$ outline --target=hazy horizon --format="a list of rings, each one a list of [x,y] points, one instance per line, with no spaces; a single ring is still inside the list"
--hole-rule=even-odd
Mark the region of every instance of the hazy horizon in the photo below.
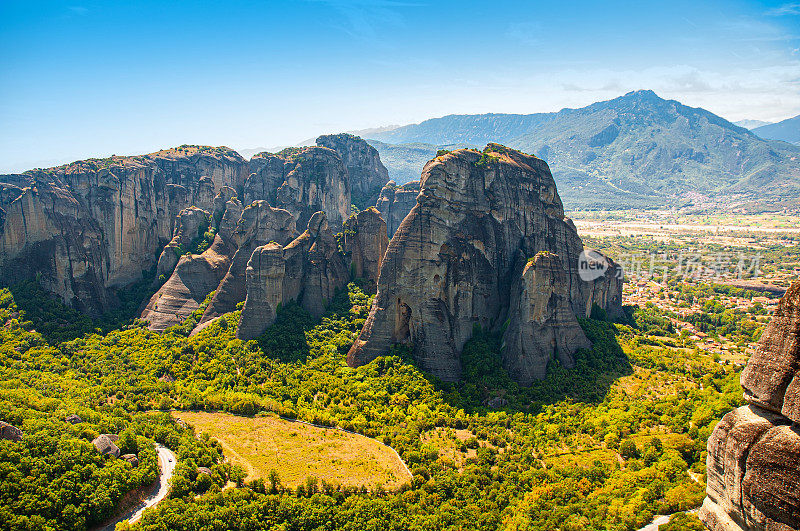
[[[681,2],[632,8],[623,2],[571,4],[568,9],[556,2],[436,3],[396,0],[312,0],[255,6],[243,2],[199,3],[190,8],[149,1],[128,5],[105,5],[100,2],[5,2],[0,8],[0,42],[6,54],[0,72],[0,173],[114,154],[138,154],[183,144],[226,145],[238,150],[296,144],[319,134],[414,123],[451,114],[555,112],[617,97],[631,90],[651,89],[663,98],[706,109],[733,122],[744,119],[778,121],[800,114],[800,2]]]

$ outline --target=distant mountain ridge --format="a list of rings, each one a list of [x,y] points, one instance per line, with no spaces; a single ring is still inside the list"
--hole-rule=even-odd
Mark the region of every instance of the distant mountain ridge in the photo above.
[[[752,132],[763,139],[778,140],[796,144],[800,144],[800,115],[775,123],[762,126],[752,129]]]
[[[752,130],[759,127],[772,124],[774,122],[762,121],[763,120],[743,119],[745,120],[740,120],[732,123],[738,126],[743,127],[747,129]]]
[[[452,115],[373,134],[370,138],[384,144],[373,143],[395,179],[399,182],[396,167],[403,159],[398,150],[408,151],[420,158],[438,146],[474,146],[496,141],[541,157],[549,163],[567,208],[611,209],[616,208],[662,208],[666,206],[725,209],[772,210],[800,206],[800,149],[784,143],[766,140],[704,109],[688,107],[674,100],[665,100],[647,89],[581,108],[525,115],[507,114]]]

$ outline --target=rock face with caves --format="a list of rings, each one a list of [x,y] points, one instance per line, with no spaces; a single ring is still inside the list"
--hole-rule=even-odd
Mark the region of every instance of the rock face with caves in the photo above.
[[[386,221],[388,237],[391,238],[399,227],[404,218],[409,214],[411,210],[417,203],[417,197],[420,191],[420,181],[413,181],[398,187],[394,181],[389,181],[383,188],[380,193],[376,203],[376,207]]]
[[[315,317],[320,317],[337,290],[343,287],[350,278],[342,256],[323,212],[317,212],[310,219],[307,230],[284,248],[274,243],[256,248],[252,254],[247,267],[246,280],[247,295],[237,330],[237,337],[247,340],[259,336],[275,320],[278,304],[294,300]]]
[[[715,531],[774,530],[800,530],[800,410],[800,282],[795,282],[785,294],[741,376],[741,383],[747,405],[730,412],[717,424],[707,443],[707,495],[699,515],[708,528]]]
[[[333,135],[324,135],[317,138],[316,145],[332,149],[340,155],[349,173],[352,198],[354,203],[361,208],[365,206],[374,204],[382,188],[389,180],[388,170],[381,161],[377,150],[359,137],[351,134],[344,133]]]
[[[460,351],[471,336],[475,325],[498,332],[509,317],[513,298],[526,296],[543,300],[517,301],[515,310],[524,308],[529,322],[521,323],[516,337],[523,337],[532,330],[547,334],[556,356],[568,361],[574,350],[586,344],[563,313],[567,312],[586,317],[595,301],[620,301],[621,294],[607,292],[622,285],[611,285],[604,276],[589,282],[581,280],[578,269],[582,243],[573,224],[566,218],[547,164],[541,159],[491,143],[484,151],[459,150],[437,157],[424,167],[417,202],[391,239],[381,267],[377,293],[370,314],[347,359],[350,366],[359,366],[389,352],[392,344],[410,344],[418,364],[446,382],[461,377]],[[546,364],[539,351],[517,350],[519,342],[510,337],[502,355],[505,367],[523,383],[542,374]],[[524,263],[541,252],[552,253],[554,257],[540,260],[541,269],[530,268],[525,279]],[[603,308],[614,314],[617,308]]]
[[[0,176],[0,205],[2,209],[0,233],[0,279],[9,284],[37,277],[44,288],[81,310],[96,315],[111,309],[115,303],[115,290],[142,278],[142,273],[155,267],[157,254],[173,236],[177,213],[193,205],[211,212],[215,195],[222,187],[241,188],[248,173],[248,162],[229,148],[183,146],[147,155],[132,157],[113,156],[106,159],[93,159],[44,170],[34,170],[21,174]]]
[[[343,245],[346,259],[350,266],[352,275],[357,278],[363,278],[373,283],[377,283],[380,267],[389,241],[387,236],[386,223],[374,206],[351,216],[345,223],[343,229]]]
[[[312,146],[303,148],[289,148],[277,154],[261,153],[254,156],[250,163],[253,172],[247,179],[244,186],[244,198],[245,204],[261,199],[268,200],[272,206],[284,209],[292,213],[298,226],[306,226],[311,216],[318,211],[323,211],[334,226],[340,227],[349,215],[351,206],[350,180],[347,169],[338,153],[330,148]]]

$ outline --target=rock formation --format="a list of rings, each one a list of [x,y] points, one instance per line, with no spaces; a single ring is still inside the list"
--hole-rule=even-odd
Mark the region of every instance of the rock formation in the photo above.
[[[529,316],[550,327],[561,324],[565,329],[552,330],[552,336],[566,351],[584,344],[579,337],[571,337],[563,313],[565,307],[580,316],[586,316],[597,284],[581,280],[578,270],[579,256],[583,247],[574,225],[564,217],[563,208],[547,164],[538,158],[491,143],[482,153],[474,150],[459,150],[437,157],[424,167],[417,203],[403,221],[390,242],[381,267],[377,293],[369,316],[358,338],[347,355],[350,366],[360,365],[388,352],[393,343],[412,344],[415,358],[421,366],[443,380],[455,380],[461,375],[460,352],[476,325],[492,330],[499,330],[508,317],[513,291],[547,282],[548,275],[562,279],[564,284],[545,291],[529,288],[528,297],[545,296],[553,303],[519,302],[517,307],[547,308],[546,315],[528,311]],[[522,380],[542,374],[541,368],[528,368],[523,372],[515,364],[534,361],[532,352],[515,352],[515,342],[506,345],[503,357],[506,368]],[[526,280],[518,264],[543,251],[555,254],[562,265],[560,274],[550,259],[541,276],[535,268]],[[538,325],[533,322],[520,327],[520,334]],[[622,299],[616,294],[603,299],[613,301]],[[617,289],[609,284],[605,289]]]
[[[227,208],[228,201],[238,196],[236,190],[228,186],[222,186],[214,198],[212,208],[212,213],[214,224],[218,226],[220,220],[224,214]]]
[[[0,440],[10,440],[16,442],[21,441],[23,436],[23,432],[18,428],[8,423],[0,421]]]
[[[782,415],[796,423],[800,423],[800,282],[792,285],[780,301],[756,348],[741,376],[741,384],[744,391],[744,397],[749,403]]]
[[[266,199],[275,207],[284,209],[292,213],[298,226],[305,226],[312,215],[318,211],[323,211],[334,226],[338,228],[348,218],[351,206],[351,197],[349,179],[346,167],[337,152],[324,147],[311,146],[303,148],[290,148],[277,154],[262,153],[255,155],[251,161],[250,166],[253,172],[247,179],[244,186],[244,198],[245,204],[258,199]]]
[[[205,210],[192,206],[181,211],[178,215],[172,240],[167,244],[158,259],[156,271],[156,276],[171,274],[181,255],[188,250],[194,240],[210,227],[210,214]]]
[[[175,249],[185,248],[194,240],[205,211],[219,232],[239,222],[229,204],[236,197],[246,205],[262,200],[293,215],[297,227],[305,227],[315,212],[324,211],[335,233],[349,216],[351,208],[351,180],[359,197],[373,197],[389,177],[375,149],[353,135],[330,135],[319,138],[320,146],[289,148],[277,154],[261,153],[246,161],[234,151],[224,147],[184,146],[141,156],[85,160],[50,169],[0,176],[0,280],[7,285],[37,277],[44,288],[74,307],[96,316],[116,306],[116,290],[141,279],[143,274],[157,268],[155,279],[175,273],[180,257]],[[163,307],[180,317],[190,308],[182,303],[197,296],[196,290],[208,287],[204,284],[191,288],[185,279],[192,271],[202,273],[205,282],[221,260],[192,264],[197,258],[186,259],[178,278],[166,288],[177,298]],[[244,296],[244,270],[255,245],[244,250],[234,270],[242,276],[237,295]],[[231,260],[239,245],[238,241],[229,249],[215,248],[215,255]]]
[[[320,317],[337,290],[346,285],[349,275],[342,256],[323,212],[316,212],[309,222],[307,230],[284,248],[274,243],[256,248],[252,254],[247,267],[246,298],[237,330],[237,337],[245,340],[254,338],[264,332],[268,326],[274,322],[278,304],[294,300],[315,317]]]
[[[622,286],[624,277],[622,267],[615,262],[598,251],[593,249],[585,249],[585,256],[600,263],[602,274],[592,281],[587,281],[590,285],[587,292],[586,305],[586,315],[590,315],[593,306],[595,305],[606,311],[608,317],[612,319],[622,318],[624,314],[622,310]]]
[[[399,227],[404,218],[409,214],[411,210],[417,203],[417,197],[420,191],[420,181],[413,181],[398,187],[394,181],[389,181],[383,188],[376,203],[376,207],[386,222],[388,237],[391,238]]]
[[[343,246],[346,259],[350,264],[351,272],[355,277],[366,279],[373,283],[377,283],[380,268],[388,243],[386,223],[375,207],[370,207],[349,218],[345,223],[343,229]]]
[[[509,312],[509,324],[503,336],[503,363],[512,378],[524,385],[530,385],[534,379],[541,379],[545,377],[548,363],[554,355],[564,367],[574,368],[573,354],[579,349],[591,347],[570,306],[567,290],[568,286],[566,275],[560,258],[552,253],[540,252],[531,260],[517,265],[511,289]]]
[[[236,309],[236,305],[246,299],[246,269],[251,256],[256,248],[274,241],[282,245],[288,243],[296,234],[296,227],[294,218],[288,211],[271,207],[267,201],[259,200],[250,204],[243,210],[233,235],[236,245],[236,250],[230,262],[230,266],[216,289],[216,292],[205,311],[200,321],[201,325],[219,316]]]
[[[234,235],[236,224],[242,213],[241,203],[234,198],[228,201],[212,245],[201,254],[190,254],[181,256],[170,277],[150,299],[141,314],[141,318],[149,322],[148,326],[151,330],[160,331],[181,323],[197,309],[211,291],[215,290],[228,270],[237,247]]]
[[[221,253],[213,245],[200,255],[185,255],[181,257],[172,274],[165,284],[151,297],[141,314],[141,318],[149,322],[148,328],[157,331],[163,331],[172,326],[180,324],[194,312],[206,298],[209,293],[217,288],[230,264],[229,256]]]
[[[113,156],[106,159],[93,159],[44,170],[34,170],[18,175],[0,176],[3,183],[0,199],[5,214],[0,232],[0,278],[7,284],[38,277],[43,287],[80,309],[93,314],[99,314],[113,307],[115,302],[114,290],[137,280],[155,265],[157,253],[173,235],[176,216],[184,208],[195,205],[206,210],[212,210],[214,193],[226,186],[234,189],[241,188],[249,166],[237,153],[226,148],[184,146],[147,155],[132,157]]]
[[[108,434],[102,434],[95,438],[92,442],[98,453],[105,455],[111,455],[115,457],[119,457],[121,452],[118,446],[115,444],[116,440]]]
[[[284,283],[284,300],[296,299],[312,316],[320,317],[338,289],[344,286],[350,277],[349,273],[327,220],[323,212],[316,212],[309,222],[307,230],[283,249],[286,262],[286,275]]]
[[[741,375],[741,383],[748,405],[730,411],[716,426],[707,443],[707,495],[700,513],[701,520],[713,531],[776,530],[800,530],[800,466],[800,376],[800,282],[795,282],[781,300],[755,351]]]
[[[293,161],[293,157],[300,152],[300,148],[288,148],[278,153],[262,152],[254,155],[250,160],[249,165],[250,174],[244,184],[242,197],[245,204],[261,199],[266,200],[275,205],[277,198],[277,191],[284,183],[288,174],[296,165]]]
[[[381,161],[377,150],[359,137],[351,134],[343,133],[341,134],[320,136],[316,140],[316,145],[332,149],[340,155],[348,171],[353,203],[360,208],[374,204],[382,188],[389,180],[388,171]]]
[[[307,225],[316,211],[323,211],[337,229],[350,213],[350,176],[338,152],[326,147],[288,148],[277,154],[261,153],[253,157],[248,166],[249,175],[241,188],[248,208],[238,210],[242,219],[236,217],[238,203],[232,197],[236,190],[223,185],[211,202],[214,222],[219,223],[218,236],[211,248],[201,255],[181,257],[171,277],[151,299],[142,314],[153,330],[161,330],[179,323],[195,311],[210,291],[217,290],[205,311],[196,330],[217,317],[232,310],[247,298],[247,266],[255,249],[272,241],[288,247],[283,251],[303,258],[294,258],[303,271],[318,264],[328,264],[328,259],[307,261],[309,248],[287,246],[296,235],[295,226]],[[368,182],[359,186],[379,186],[380,162],[370,156],[374,150],[356,137],[345,136],[329,139],[332,145],[349,157],[352,170]],[[330,276],[324,271],[303,287],[302,305],[316,315],[321,314],[331,293],[324,280]],[[182,239],[177,235],[162,254],[163,270],[172,265],[169,258],[172,248],[181,245]],[[251,323],[250,315],[263,313],[263,308],[256,310],[258,296],[254,293],[245,317],[245,323]],[[364,254],[369,250],[365,248],[358,257],[359,264],[368,268],[375,260]],[[315,251],[322,248],[321,241],[336,243],[332,236],[317,242],[316,235],[308,241],[309,247],[316,242]],[[338,263],[333,273],[338,288],[341,284]],[[297,298],[298,289],[289,290],[288,298]],[[240,332],[246,336],[252,335],[245,325]],[[290,276],[286,282],[301,282]],[[253,274],[259,274],[257,260]],[[310,295],[314,290],[319,290],[320,296]]]
[[[278,307],[283,302],[283,288],[285,273],[285,263],[282,246],[276,243],[269,243],[254,250],[247,265],[246,274],[246,297],[236,334],[238,338],[245,340],[252,339],[262,334],[276,319]]]

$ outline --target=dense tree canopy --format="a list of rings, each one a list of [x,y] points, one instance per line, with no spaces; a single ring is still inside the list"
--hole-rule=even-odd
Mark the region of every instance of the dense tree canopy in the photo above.
[[[23,442],[0,441],[0,521],[6,529],[83,529],[108,517],[127,490],[152,482],[157,471],[154,440],[174,449],[179,460],[170,500],[145,514],[141,529],[593,529],[636,529],[655,515],[690,509],[702,501],[705,441],[717,418],[740,403],[737,372],[694,349],[678,351],[639,341],[650,327],[663,325],[656,314],[635,313],[628,326],[588,318],[580,323],[595,346],[576,355],[577,367],[569,371],[552,361],[545,379],[526,389],[511,381],[498,361],[499,337],[479,328],[462,353],[465,380],[447,385],[418,370],[405,347],[356,370],[345,365],[345,355],[366,318],[372,299],[354,282],[331,303],[329,312],[317,323],[294,303],[280,309],[277,322],[259,339],[247,342],[234,338],[239,312],[230,313],[190,338],[191,323],[156,334],[136,323],[95,334],[91,325],[63,340],[52,330],[49,342],[39,331],[41,324],[20,310],[8,290],[0,291],[0,374],[0,419],[24,429]],[[379,439],[397,449],[413,473],[413,481],[397,492],[347,488],[310,481],[295,491],[280,488],[280,469],[271,482],[256,481],[239,488],[219,490],[229,480],[242,485],[242,471],[223,462],[221,445],[174,422],[164,409],[222,410],[243,415],[274,414],[352,430]],[[141,462],[135,470],[122,460],[98,455],[89,443],[98,433],[121,433],[121,443],[138,450]],[[85,421],[72,426],[62,419],[74,412]],[[211,477],[196,473],[199,466],[211,467]]]

